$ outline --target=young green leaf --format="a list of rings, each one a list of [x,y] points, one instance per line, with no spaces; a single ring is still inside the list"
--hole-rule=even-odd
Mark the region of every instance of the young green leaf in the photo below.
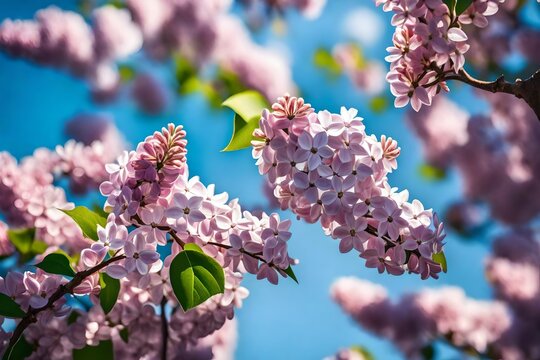
[[[250,122],[246,122],[237,114],[235,114],[234,118],[233,133],[228,145],[221,151],[233,151],[243,149],[251,146],[252,135],[254,130],[258,127],[259,123],[259,118],[253,118]]]
[[[357,345],[350,347],[351,351],[358,353],[364,360],[375,360],[375,358],[373,355],[366,347],[358,345]]]
[[[184,311],[186,311],[202,303],[212,296],[216,294],[224,292],[224,273],[222,267],[215,260],[199,250],[189,247],[178,254],[173,260],[170,267],[170,279],[173,290]]]
[[[434,181],[438,181],[442,180],[446,178],[446,174],[445,170],[428,164],[422,164],[419,168],[419,172],[422,177],[428,180]]]
[[[320,48],[315,51],[313,58],[313,62],[315,66],[326,71],[328,75],[334,77],[339,76],[342,72],[342,68],[340,64],[335,60],[330,51],[324,48]]]
[[[21,318],[26,314],[20,307],[12,298],[5,294],[0,293],[0,315],[9,318]]]
[[[446,258],[444,252],[440,252],[440,253],[433,254],[432,259],[435,262],[441,265],[441,267],[444,273],[448,272],[447,271],[447,263]]]
[[[234,95],[225,100],[222,105],[231,109],[243,120],[247,123],[252,121],[254,118],[258,119],[261,117],[262,111],[270,106],[265,98],[258,91],[249,90]]]
[[[111,340],[105,340],[100,342],[97,346],[90,346],[88,345],[81,349],[73,349],[73,360],[94,360],[98,359],[103,360],[113,360],[114,358],[113,344]]]
[[[100,273],[100,280],[101,290],[99,296],[100,304],[105,314],[108,314],[113,308],[117,301],[118,296],[120,291],[120,281],[111,277],[105,273]]]
[[[31,355],[35,351],[35,346],[27,342],[24,336],[20,336],[18,340],[14,346],[9,353],[7,352],[3,355],[2,360],[16,360],[25,359]]]
[[[51,274],[64,275],[70,277],[74,277],[75,273],[70,264],[70,260],[65,254],[59,253],[51,253],[46,256],[43,261],[35,266]]]
[[[288,268],[283,271],[293,280],[298,284],[299,283],[295,274],[291,266],[288,267]]]
[[[107,220],[103,217],[87,208],[83,206],[79,206],[72,210],[61,210],[69,216],[78,224],[82,231],[84,236],[91,239],[96,241],[98,240],[97,229],[97,225],[102,225],[100,226],[105,227]]]
[[[24,254],[30,252],[33,243],[35,238],[35,228],[26,228],[22,229],[8,230],[7,233],[8,237],[19,253]]]

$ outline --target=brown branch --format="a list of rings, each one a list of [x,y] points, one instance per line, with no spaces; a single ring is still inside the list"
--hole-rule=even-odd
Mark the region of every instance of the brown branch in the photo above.
[[[444,80],[458,80],[476,88],[494,93],[504,93],[511,94],[519,98],[524,100],[535,113],[538,119],[540,120],[540,70],[536,71],[531,77],[525,80],[517,79],[512,83],[505,80],[503,75],[494,81],[491,82],[479,80],[475,78],[462,69],[456,74],[449,75],[444,77]]]
[[[65,284],[60,285],[56,291],[52,294],[47,303],[47,304],[40,308],[30,308],[14,330],[7,348],[5,354],[9,355],[27,327],[37,321],[37,315],[41,312],[49,309],[53,307],[56,301],[68,294],[72,294],[75,288],[81,284],[84,279],[106,267],[110,264],[125,258],[125,255],[120,255],[111,258],[106,261],[99,264],[92,268],[76,273],[72,280]]]

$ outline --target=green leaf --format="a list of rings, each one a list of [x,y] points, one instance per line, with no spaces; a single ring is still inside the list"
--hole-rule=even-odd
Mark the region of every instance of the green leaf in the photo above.
[[[9,230],[7,231],[8,237],[11,242],[20,253],[23,254],[30,252],[35,236],[35,228],[29,228],[27,229],[23,229]]]
[[[423,359],[426,360],[431,360],[435,359],[435,349],[431,343],[430,345],[424,346],[421,350],[421,354]]]
[[[366,347],[358,345],[357,345],[350,347],[350,350],[359,354],[366,360],[375,360],[375,358],[373,355]]]
[[[456,0],[456,9],[455,7],[456,15],[458,16],[460,15],[472,4],[473,0]]]
[[[251,146],[251,142],[253,138],[253,132],[259,125],[259,118],[253,118],[250,122],[246,122],[237,114],[235,114],[234,121],[233,130],[233,134],[228,144],[222,151],[233,151],[242,149],[247,148]]]
[[[35,228],[26,228],[24,229],[7,230],[8,237],[11,242],[15,247],[20,255],[20,262],[25,263],[33,258],[37,255],[42,254],[48,248],[47,244],[39,240],[35,239]]]
[[[2,358],[2,360],[20,360],[25,359],[31,355],[35,350],[35,346],[27,342],[23,334],[18,340],[8,355],[7,351]]]
[[[123,64],[125,65],[119,65],[118,70],[119,75],[121,83],[126,83],[134,79],[136,74],[134,67],[127,65]]]
[[[124,343],[128,343],[129,339],[129,331],[127,327],[125,327],[121,330],[120,330],[119,334],[121,338],[124,342]]]
[[[75,323],[78,318],[79,318],[81,314],[77,311],[73,310],[70,314],[67,320],[68,325]]]
[[[288,267],[288,268],[283,271],[293,280],[298,284],[299,283],[295,274],[291,266]]]
[[[35,266],[39,268],[50,274],[54,274],[63,275],[70,277],[74,277],[75,273],[70,264],[70,260],[65,254],[59,253],[51,253],[46,256],[43,261]]]
[[[224,292],[224,273],[222,267],[215,260],[204,253],[200,249],[196,250],[191,246],[178,254],[173,260],[170,267],[170,279],[173,290],[184,311],[186,311],[202,303],[212,296]]]
[[[384,96],[378,96],[374,97],[370,100],[369,105],[370,109],[375,113],[381,113],[388,109],[389,105],[389,103],[386,97]]]
[[[181,94],[184,93],[184,85],[187,80],[197,77],[197,70],[186,58],[178,54],[174,56],[175,75],[177,82],[178,86],[178,90]]]
[[[82,231],[84,236],[91,239],[96,241],[98,240],[97,229],[97,225],[106,226],[106,218],[105,218],[83,206],[79,206],[72,210],[61,210],[69,216],[78,224]]]
[[[318,48],[315,52],[313,56],[313,62],[315,66],[326,71],[329,75],[334,76],[339,76],[342,72],[342,68],[340,64],[335,60],[332,54],[328,50],[323,48]]]
[[[20,318],[24,317],[25,313],[20,307],[12,298],[5,294],[0,293],[0,315],[5,317],[12,318]]]
[[[97,360],[95,359],[104,360],[113,360],[114,358],[113,344],[111,340],[105,340],[100,342],[97,346],[87,346],[81,349],[73,349],[73,360]]]
[[[454,10],[457,17],[458,16],[460,15],[472,4],[473,0],[443,0],[450,10],[450,11]]]
[[[258,122],[264,109],[270,107],[266,99],[258,92],[253,90],[249,90],[234,95],[225,100],[222,105],[231,109],[243,120],[247,123],[256,118]]]
[[[443,271],[445,274],[447,271],[447,263],[446,258],[444,252],[440,252],[432,255],[432,260],[437,263],[440,264]]]
[[[428,180],[434,181],[438,181],[442,180],[446,178],[446,172],[445,170],[432,165],[426,164],[422,164],[419,168],[419,172],[421,176]]]
[[[108,314],[113,308],[117,301],[118,296],[120,291],[120,281],[111,277],[105,273],[100,273],[100,280],[101,290],[99,296],[100,304],[106,314]]]

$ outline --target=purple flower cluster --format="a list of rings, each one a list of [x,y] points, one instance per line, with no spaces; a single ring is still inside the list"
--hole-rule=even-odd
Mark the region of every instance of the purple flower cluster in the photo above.
[[[422,142],[425,156],[429,163],[443,169],[455,165],[463,179],[464,193],[472,201],[480,200],[489,204],[492,216],[507,223],[514,224],[523,224],[535,218],[540,210],[540,184],[534,175],[540,173],[540,163],[535,155],[539,152],[540,129],[537,125],[534,112],[517,98],[507,97],[503,94],[492,94],[483,91],[481,95],[491,104],[491,111],[487,114],[472,116],[444,97],[438,97],[431,107],[423,109],[419,112],[409,112],[407,120]]]
[[[34,20],[6,20],[0,24],[0,49],[13,56],[25,58],[47,66],[65,69],[74,75],[90,82],[96,100],[108,100],[116,94],[121,82],[116,63],[135,53],[143,47],[151,58],[163,59],[178,53],[197,67],[212,63],[237,75],[246,87],[256,89],[271,99],[286,91],[295,91],[289,66],[283,57],[273,51],[255,43],[239,19],[229,13],[230,0],[156,0],[150,4],[145,0],[128,0],[126,9],[118,9],[110,5],[99,7],[92,12],[92,25],[87,24],[80,14],[51,7],[38,11]],[[134,84],[133,96],[143,110],[152,113],[161,111],[166,102],[166,97],[161,87],[147,77],[139,77]],[[305,1],[298,1],[299,5],[305,3],[305,9],[313,7]],[[149,92],[153,93],[150,99],[143,98]],[[153,92],[157,87],[161,91]]]
[[[0,49],[13,56],[26,58],[41,64],[65,69],[76,76],[87,79],[98,97],[102,97],[114,91],[118,84],[119,79],[116,69],[115,62],[138,51],[142,44],[142,35],[137,26],[132,22],[129,12],[109,6],[105,6],[96,10],[93,15],[93,26],[88,25],[82,16],[70,11],[64,11],[55,7],[51,7],[38,11],[35,16],[35,20],[6,20],[0,24]]]
[[[465,62],[465,54],[469,49],[468,36],[462,29],[463,25],[472,24],[478,27],[485,27],[488,23],[486,17],[495,14],[498,9],[499,0],[475,0],[464,13],[456,17],[455,11],[449,9],[447,5],[441,0],[377,0],[376,5],[383,5],[383,11],[393,11],[392,25],[396,27],[393,39],[393,46],[386,49],[390,53],[385,59],[391,63],[391,69],[387,76],[392,93],[395,97],[395,107],[403,107],[410,102],[413,109],[417,111],[424,105],[431,105],[432,99],[441,89],[448,92],[448,87],[444,81],[445,75],[458,73],[463,67]]]
[[[400,152],[395,140],[382,136],[380,141],[373,135],[366,135],[364,125],[356,110],[342,108],[340,114],[332,114],[327,111],[315,112],[304,100],[286,95],[272,106],[272,111],[265,110],[260,121],[260,127],[254,131],[253,151],[260,173],[266,176],[282,209],[290,209],[299,217],[310,223],[320,222],[326,234],[340,240],[339,249],[344,253],[355,249],[366,262],[366,266],[397,275],[408,272],[421,274],[422,278],[437,277],[442,267],[432,259],[433,254],[441,252],[444,238],[443,227],[431,210],[426,210],[418,200],[408,201],[408,191],[398,192],[387,183],[387,174],[398,167],[396,159]]]
[[[162,315],[154,309],[160,305],[165,312],[169,306],[175,309],[167,319],[168,347],[173,354],[181,353],[217,351],[219,336],[214,334],[234,317],[234,307],[240,307],[249,293],[241,284],[243,273],[249,272],[274,284],[278,284],[278,274],[287,278],[290,266],[297,262],[288,256],[288,246],[290,221],[282,221],[277,214],[255,216],[247,211],[243,212],[237,200],[229,201],[226,193],[216,194],[214,185],[205,186],[195,177],[189,178],[186,162],[186,147],[185,132],[182,127],[171,124],[139,143],[135,151],[124,152],[115,163],[104,166],[109,178],[100,185],[101,192],[108,197],[104,209],[110,213],[104,226],[97,225],[97,240],[82,249],[76,270],[85,276],[69,291],[76,296],[90,296],[95,305],[86,312],[77,311],[78,319],[69,322],[66,316],[71,310],[63,296],[58,300],[50,297],[63,286],[70,285],[64,277],[43,272],[9,273],[5,278],[0,278],[0,291],[15,300],[23,310],[39,309],[37,323],[30,327],[26,336],[27,340],[36,341],[36,336],[43,333],[43,328],[53,326],[56,331],[47,332],[47,341],[39,341],[39,346],[32,356],[37,358],[53,351],[61,358],[70,356],[71,350],[113,339],[116,353],[127,357],[147,355],[153,359],[162,347]],[[225,292],[212,297],[194,309],[183,311],[178,305],[170,284],[170,268],[172,261],[189,244],[196,244],[223,267],[225,278]],[[120,279],[121,288],[117,303],[107,316],[99,305],[98,297],[101,291],[100,272],[104,272],[113,278]],[[170,253],[162,260],[156,248],[172,243]],[[43,204],[39,209],[47,213],[61,204]],[[123,344],[120,334],[125,328],[129,334],[129,344]],[[71,240],[66,237],[57,236],[58,245],[65,245]],[[65,218],[64,231],[75,223]],[[2,332],[2,348],[10,337]],[[36,214],[37,205],[27,211]],[[230,351],[226,343],[223,352]],[[36,200],[33,192],[31,200]]]
[[[65,246],[68,250],[77,252],[86,246],[87,242],[75,224],[64,214],[58,209],[71,209],[74,205],[66,200],[65,190],[57,186],[54,181],[62,177],[68,177],[71,190],[77,193],[83,193],[91,189],[95,189],[108,175],[104,169],[105,163],[113,160],[120,152],[123,141],[115,127],[108,122],[106,131],[88,145],[70,140],[63,146],[57,146],[56,151],[51,151],[44,148],[37,149],[32,156],[24,158],[18,163],[12,156],[5,152],[0,153],[0,210],[5,216],[10,227],[25,227],[36,228],[36,238],[45,242],[50,246]]]
[[[538,326],[540,315],[538,304],[540,297],[540,245],[537,231],[527,228],[510,231],[498,237],[493,243],[493,255],[488,258],[486,265],[486,277],[493,287],[496,301],[479,301],[466,297],[462,289],[453,287],[424,290],[417,293],[406,295],[396,302],[390,301],[384,287],[354,278],[343,278],[336,281],[331,290],[333,299],[364,328],[391,341],[410,358],[416,358],[425,347],[441,340],[463,351],[479,355],[480,357],[515,360],[537,358],[540,353],[540,333]]]
[[[410,358],[418,358],[423,348],[439,337],[445,339],[452,344],[463,349],[471,348],[473,352],[483,353],[510,328],[511,318],[505,306],[501,302],[480,301],[467,298],[460,288],[448,287],[437,290],[424,290],[418,293],[405,296],[397,302],[392,302],[383,287],[372,283],[354,278],[340,278],[332,286],[332,297],[342,308],[349,315],[364,328],[391,341]]]

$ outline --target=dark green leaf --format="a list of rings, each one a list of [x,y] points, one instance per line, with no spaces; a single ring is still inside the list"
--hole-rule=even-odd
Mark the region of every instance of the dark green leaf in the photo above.
[[[26,314],[20,307],[12,298],[5,294],[0,293],[0,315],[5,317],[12,318],[21,318]]]
[[[35,346],[27,342],[23,335],[19,338],[17,342],[8,355],[7,351],[2,358],[2,360],[20,360],[25,359],[31,355],[35,351]]]
[[[200,250],[187,249],[179,253],[173,260],[170,267],[170,279],[173,290],[184,311],[186,311],[202,303],[212,296],[224,292],[224,273],[222,267],[215,260],[204,253]]]
[[[108,217],[109,213],[106,212],[103,208],[103,207],[96,203],[95,202],[92,206],[92,211],[96,213],[102,217],[106,219]]]
[[[97,346],[87,346],[81,349],[73,349],[73,359],[76,360],[97,360],[95,359],[104,360],[113,360],[114,358],[113,344],[111,340],[105,340],[100,342]]]
[[[51,253],[46,256],[44,260],[35,266],[51,274],[66,275],[64,276],[74,277],[75,273],[70,264],[70,260],[65,254],[59,253]]]
[[[297,283],[298,283],[297,277],[296,276],[291,266],[288,267],[288,268],[283,271],[293,280]]]
[[[444,252],[440,252],[432,255],[432,260],[437,263],[440,264],[443,271],[445,274],[447,271],[447,263],[446,258]]]
[[[425,360],[431,360],[435,359],[435,348],[431,344],[422,348],[421,351],[422,358]]]
[[[129,331],[127,327],[125,327],[121,330],[120,330],[119,334],[122,340],[126,343],[128,343],[129,337]]]
[[[473,0],[443,0],[446,5],[447,5],[451,12],[454,10],[457,17],[458,16],[460,15],[472,4]]]
[[[472,4],[473,0],[456,0],[456,9],[455,7],[456,15],[458,16],[460,15]]]
[[[77,319],[78,319],[81,314],[77,311],[73,310],[70,314],[67,320],[68,325],[75,323]]]
[[[446,178],[446,174],[445,170],[428,164],[422,164],[419,168],[419,172],[421,176],[428,180],[434,181],[438,181],[442,180]]]
[[[117,301],[118,296],[120,289],[120,281],[111,277],[105,273],[100,273],[100,280],[101,290],[99,296],[101,306],[107,315],[113,308]]]
[[[253,138],[253,132],[259,125],[259,118],[254,118],[250,121],[246,122],[237,114],[235,114],[234,119],[233,134],[228,144],[222,151],[233,151],[243,149],[251,146],[251,142]]]
[[[256,91],[249,90],[234,95],[225,100],[222,105],[231,109],[244,121],[247,123],[252,121],[253,119],[257,119],[257,124],[264,109],[270,106],[262,94]]]
[[[72,210],[61,210],[69,216],[78,224],[82,231],[84,236],[93,240],[98,240],[97,229],[97,225],[102,225],[100,226],[105,227],[107,219],[103,217],[96,213],[83,206],[79,206]]]

